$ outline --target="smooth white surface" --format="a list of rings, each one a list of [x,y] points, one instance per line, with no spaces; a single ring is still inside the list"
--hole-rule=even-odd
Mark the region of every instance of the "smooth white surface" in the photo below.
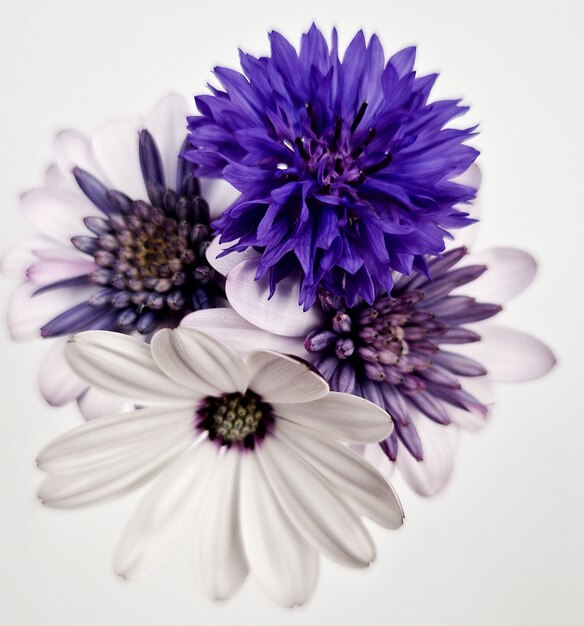
[[[376,564],[364,571],[348,570],[323,561],[319,586],[309,605],[288,611],[271,604],[252,578],[228,604],[211,604],[197,587],[189,544],[159,571],[144,580],[128,582],[113,575],[112,553],[125,523],[136,506],[137,495],[83,511],[45,510],[34,495],[42,476],[33,462],[42,445],[79,422],[75,409],[51,409],[42,402],[36,388],[36,369],[49,345],[13,344],[2,329],[0,449],[0,622],[9,626],[169,626],[206,625],[463,626],[573,626],[584,623],[584,550],[582,360],[584,352],[581,244],[584,231],[582,198],[584,5],[574,0],[486,2],[482,0],[323,1],[316,2],[107,0],[92,3],[64,0],[51,2],[6,0],[0,10],[0,50],[2,147],[0,155],[1,248],[30,230],[18,212],[18,194],[40,183],[50,159],[53,134],[63,127],[77,127],[89,132],[112,117],[146,113],[165,91],[202,92],[213,64],[235,65],[237,45],[257,54],[267,51],[266,31],[275,26],[295,42],[314,18],[326,30],[336,23],[345,44],[359,26],[378,32],[388,53],[413,42],[419,44],[418,68],[423,72],[441,70],[436,95],[463,96],[474,107],[468,121],[480,121],[483,176],[481,245],[510,245],[529,249],[540,262],[540,273],[529,290],[510,306],[504,319],[548,340],[560,359],[556,371],[543,381],[497,388],[498,409],[484,431],[461,437],[454,479],[442,496],[424,501],[397,484],[406,513],[406,525],[397,533],[372,528],[379,552]],[[3,308],[13,285],[2,279],[0,286]]]

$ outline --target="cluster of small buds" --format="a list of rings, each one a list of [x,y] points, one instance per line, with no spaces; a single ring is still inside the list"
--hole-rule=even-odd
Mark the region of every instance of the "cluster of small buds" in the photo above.
[[[236,443],[247,448],[253,448],[257,440],[265,436],[269,424],[273,419],[271,406],[251,391],[247,391],[245,394],[235,393],[229,394],[219,397],[206,397],[197,412],[199,428],[208,431],[210,440],[218,440],[221,445],[230,446]]]

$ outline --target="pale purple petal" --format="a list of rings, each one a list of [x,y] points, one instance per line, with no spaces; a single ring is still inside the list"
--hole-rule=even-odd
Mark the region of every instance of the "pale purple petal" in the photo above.
[[[64,357],[64,351],[65,339],[57,339],[43,359],[38,374],[39,388],[44,399],[52,406],[62,406],[76,399],[86,391],[87,383],[83,381],[71,370]]]

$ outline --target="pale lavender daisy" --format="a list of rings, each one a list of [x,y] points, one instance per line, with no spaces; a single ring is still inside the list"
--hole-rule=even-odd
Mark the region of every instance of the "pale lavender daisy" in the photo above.
[[[8,305],[8,327],[15,341],[43,338],[52,345],[40,367],[39,387],[48,404],[60,406],[76,400],[87,418],[117,410],[117,405],[72,374],[63,357],[63,345],[69,335],[83,330],[104,329],[141,336],[146,340],[158,327],[175,327],[186,313],[213,306],[223,294],[222,279],[217,280],[204,255],[210,238],[209,223],[238,195],[227,183],[195,179],[194,167],[180,156],[186,136],[187,101],[179,95],[170,95],[161,100],[147,117],[112,121],[89,136],[71,129],[58,133],[54,145],[55,163],[48,168],[44,184],[23,194],[20,207],[37,232],[19,243],[2,259],[1,272],[24,281],[14,292]]]
[[[210,335],[189,328],[157,331],[150,344],[119,333],[93,331],[77,334],[64,350],[69,363],[82,380],[101,391],[146,408],[90,421],[54,441],[39,454],[38,466],[49,475],[40,487],[39,496],[48,507],[75,508],[116,498],[150,480],[154,481],[127,527],[115,552],[114,568],[123,578],[136,578],[149,574],[169,557],[187,533],[194,538],[195,571],[203,591],[212,599],[227,599],[238,590],[250,569],[270,598],[283,605],[303,604],[313,593],[318,577],[320,554],[349,567],[366,567],[375,557],[375,547],[361,517],[367,517],[385,528],[396,529],[402,524],[403,510],[389,482],[344,442],[364,444],[387,438],[393,427],[387,412],[365,399],[329,390],[327,382],[304,362],[272,351],[257,350],[243,356]]]

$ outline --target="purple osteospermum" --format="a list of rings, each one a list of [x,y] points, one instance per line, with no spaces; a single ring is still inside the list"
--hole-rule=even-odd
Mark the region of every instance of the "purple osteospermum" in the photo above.
[[[223,294],[222,279],[217,280],[205,257],[210,235],[209,220],[218,215],[216,202],[210,214],[206,190],[213,196],[220,183],[212,182],[205,191],[193,174],[194,166],[180,156],[186,136],[184,127],[188,106],[184,98],[172,94],[161,101],[146,119],[123,120],[106,125],[89,139],[74,130],[59,133],[55,142],[56,163],[49,168],[44,187],[26,192],[22,198],[22,210],[41,234],[22,242],[4,257],[2,267],[4,274],[23,276],[26,281],[15,292],[9,305],[8,320],[11,333],[15,339],[60,337],[43,363],[39,377],[40,389],[48,403],[60,405],[77,398],[84,413],[90,416],[103,412],[90,397],[99,395],[71,373],[63,358],[62,344],[70,334],[87,329],[106,329],[126,333],[136,332],[147,339],[156,328],[177,326],[183,316],[193,311],[215,305],[215,300]],[[103,411],[112,410],[111,401],[104,401]]]
[[[224,242],[233,242],[229,250],[241,251],[251,247],[262,251],[256,277],[269,274],[272,292],[281,279],[294,271],[301,271],[300,301],[306,309],[314,303],[320,287],[345,298],[349,306],[361,299],[372,304],[377,294],[392,287],[391,269],[406,274],[425,267],[425,255],[442,253],[447,229],[465,226],[471,221],[456,205],[473,200],[476,188],[453,181],[470,167],[479,152],[463,143],[473,135],[474,129],[443,128],[448,122],[467,111],[457,100],[428,102],[436,74],[418,78],[413,70],[415,47],[404,49],[385,62],[382,47],[375,34],[367,45],[362,31],[358,32],[340,61],[336,33],[333,29],[331,50],[315,25],[303,36],[299,53],[279,32],[270,33],[271,56],[257,59],[241,52],[242,73],[218,66],[214,72],[224,89],[195,98],[201,116],[189,117],[190,140],[194,148],[186,152],[186,157],[199,165],[202,176],[223,177],[243,194],[213,225]]]
[[[269,284],[248,279],[242,285],[243,268],[255,262],[249,258],[230,268],[226,266],[227,256],[212,262],[218,271],[227,273],[227,297],[236,311],[217,309],[188,316],[180,324],[205,329],[241,351],[254,347],[275,349],[307,359],[321,372],[332,389],[361,396],[385,408],[394,420],[395,430],[380,446],[368,446],[362,453],[388,471],[395,463],[410,486],[423,495],[433,495],[444,487],[452,471],[458,429],[476,430],[484,423],[493,400],[492,382],[518,382],[541,377],[553,367],[555,360],[549,348],[531,335],[493,323],[490,319],[501,311],[502,305],[525,289],[536,274],[535,262],[527,253],[511,248],[497,248],[467,255],[466,247],[457,247],[439,258],[427,260],[431,280],[423,274],[397,276],[390,295],[380,294],[372,305],[361,302],[349,307],[337,296],[321,291],[321,306],[315,306],[305,314],[297,304],[297,293],[290,284],[268,301]]]

